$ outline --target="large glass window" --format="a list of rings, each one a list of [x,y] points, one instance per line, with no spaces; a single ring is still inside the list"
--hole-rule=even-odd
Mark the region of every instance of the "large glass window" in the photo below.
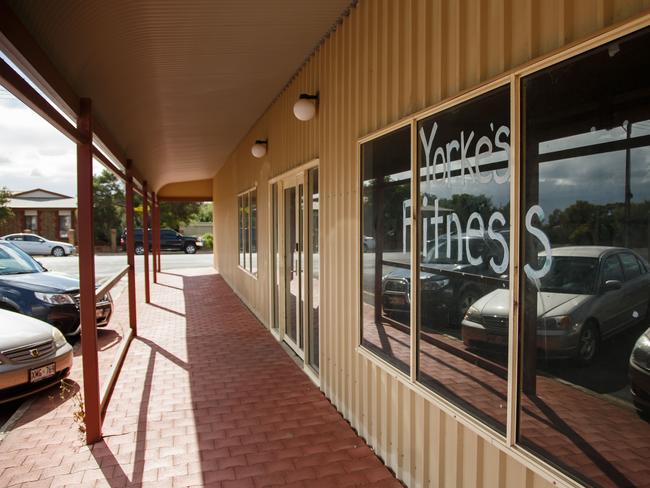
[[[257,275],[257,203],[256,190],[253,189],[238,196],[238,232],[239,266],[251,273]]]
[[[319,172],[318,168],[314,168],[308,171],[309,196],[311,200],[310,204],[309,223],[309,242],[311,250],[310,258],[311,270],[311,307],[309,307],[309,338],[310,346],[309,361],[311,366],[317,371],[319,370],[319,351],[320,299],[320,259],[319,236]]]
[[[522,275],[521,376],[519,442],[585,483],[598,486],[642,486],[650,481],[650,417],[637,413],[635,406],[650,411],[650,276],[647,263],[650,244],[650,31],[644,30],[524,78],[522,88],[524,199],[521,211],[524,266]]]
[[[410,125],[362,145],[362,256],[362,344],[403,371],[408,372],[410,359],[410,242],[408,238],[410,226],[411,170]]]
[[[509,293],[508,286],[509,256],[510,156],[510,86],[504,86],[418,122],[418,165],[420,174],[419,195],[419,236],[417,247],[420,258],[418,314],[419,334],[419,361],[418,380],[471,412],[505,434],[507,413],[507,362]]]

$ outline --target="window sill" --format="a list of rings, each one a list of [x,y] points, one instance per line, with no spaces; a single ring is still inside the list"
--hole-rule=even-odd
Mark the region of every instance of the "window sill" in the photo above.
[[[253,273],[248,270],[245,268],[239,265],[238,264],[238,269],[243,272],[250,277],[256,280],[258,279],[258,273]]]

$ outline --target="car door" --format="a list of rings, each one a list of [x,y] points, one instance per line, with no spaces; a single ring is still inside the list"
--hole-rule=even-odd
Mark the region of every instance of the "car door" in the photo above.
[[[33,245],[33,250],[34,248],[33,254],[43,255],[47,255],[51,253],[51,246],[48,241],[38,236],[32,235],[34,236],[27,236]]]
[[[29,253],[29,249],[30,243],[26,241],[25,240],[24,235],[15,235],[10,237],[6,239],[23,251],[27,253]]]
[[[175,240],[176,236],[174,231],[166,230],[161,230],[161,249],[168,250],[175,249],[176,244]]]
[[[23,235],[23,247],[21,247],[24,251],[31,255],[36,255],[42,253],[41,248],[38,237],[31,235]]]
[[[599,294],[594,313],[600,324],[602,336],[607,336],[624,327],[627,325],[627,312],[625,306],[625,292],[623,288],[606,291],[604,288],[607,281],[615,280],[620,282],[624,285],[625,278],[619,258],[616,254],[612,254],[602,259],[599,288]]]
[[[631,323],[635,323],[641,320],[645,319],[648,308],[648,301],[650,294],[648,288],[648,281],[645,269],[633,254],[628,252],[624,252],[619,255],[623,269],[625,280],[623,289],[625,296],[625,304],[628,317]]]

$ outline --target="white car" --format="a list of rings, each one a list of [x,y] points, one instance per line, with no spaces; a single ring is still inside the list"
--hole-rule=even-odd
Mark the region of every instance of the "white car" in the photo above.
[[[17,399],[47,388],[55,384],[68,375],[72,366],[73,356],[73,349],[60,331],[54,327],[42,321],[20,314],[0,309],[0,403]]]
[[[0,239],[7,240],[25,252],[31,255],[52,255],[58,257],[66,256],[75,252],[75,248],[72,244],[60,241],[52,241],[35,234],[23,233],[15,233],[0,238]]]
[[[547,356],[573,358],[582,364],[589,364],[596,355],[602,339],[606,339],[642,322],[647,322],[650,317],[650,264],[632,250],[624,248],[599,246],[574,246],[553,249],[551,269],[541,280],[537,296],[537,345]],[[477,300],[468,310],[462,322],[462,337],[466,346],[478,346],[487,344],[506,345],[508,336],[509,290],[497,289]],[[540,260],[546,259],[542,252]]]

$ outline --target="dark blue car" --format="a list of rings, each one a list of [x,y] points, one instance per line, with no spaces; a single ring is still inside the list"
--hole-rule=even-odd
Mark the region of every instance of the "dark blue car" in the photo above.
[[[39,319],[51,324],[68,337],[77,335],[80,330],[79,295],[79,281],[68,276],[48,271],[30,256],[7,241],[0,241],[0,309],[13,311]],[[109,322],[113,308],[111,296],[108,294],[96,304],[96,321],[98,327],[106,326]]]

